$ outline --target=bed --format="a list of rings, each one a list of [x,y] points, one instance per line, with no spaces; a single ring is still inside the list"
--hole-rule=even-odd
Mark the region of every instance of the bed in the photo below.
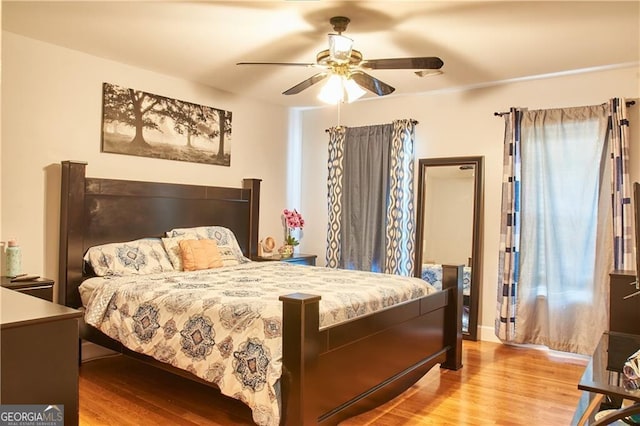
[[[281,376],[279,380],[279,424],[295,425],[332,424],[387,402],[408,388],[434,366],[450,369],[461,369],[462,332],[461,327],[462,291],[462,266],[444,266],[443,271],[443,290],[352,319],[321,327],[320,294],[283,291],[279,298],[281,305]],[[232,188],[131,181],[86,177],[86,163],[65,161],[61,165],[61,182],[60,241],[58,303],[77,308],[83,306],[78,287],[93,275],[85,263],[84,257],[89,248],[105,244],[161,236],[169,229],[216,225],[232,230],[243,253],[249,260],[257,255],[260,179],[244,179],[242,187]],[[80,337],[187,378],[217,387],[213,381],[200,378],[191,371],[176,367],[130,349],[101,331],[83,322]],[[276,267],[312,268],[272,263]]]

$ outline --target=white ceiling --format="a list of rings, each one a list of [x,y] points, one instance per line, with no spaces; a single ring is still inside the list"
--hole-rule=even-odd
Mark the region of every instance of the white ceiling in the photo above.
[[[366,59],[421,56],[439,56],[444,62],[443,75],[420,78],[409,70],[387,70],[369,71],[373,76],[396,88],[393,96],[453,88],[489,85],[500,81],[600,67],[638,66],[640,59],[640,1],[530,1],[466,1],[280,1],[162,1],[83,1],[2,1],[2,25],[5,30],[127,64],[211,86],[229,92],[287,106],[319,106],[316,96],[321,83],[297,95],[285,96],[280,93],[317,72],[314,68],[265,66],[237,66],[241,61],[313,62],[317,52],[327,48],[327,34],[334,31],[329,24],[329,17],[340,15],[352,19],[344,34],[354,39],[354,48],[360,50]],[[377,97],[369,93],[364,99]]]

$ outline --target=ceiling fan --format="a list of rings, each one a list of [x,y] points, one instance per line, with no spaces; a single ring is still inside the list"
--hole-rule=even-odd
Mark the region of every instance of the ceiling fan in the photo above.
[[[438,70],[445,64],[439,57],[421,57],[374,59],[365,59],[360,51],[353,49],[353,40],[342,35],[350,21],[348,17],[340,16],[330,18],[330,23],[337,34],[329,34],[329,49],[323,50],[317,54],[315,63],[259,62],[240,62],[236,65],[263,65],[296,66],[319,68],[323,70],[283,92],[284,95],[294,95],[329,77],[326,87],[332,84],[338,84],[341,90],[348,92],[352,89],[361,91],[360,96],[365,93],[363,88],[379,96],[388,95],[396,89],[365,72],[371,70],[393,70],[402,69],[417,70],[416,75],[425,75],[425,70]]]

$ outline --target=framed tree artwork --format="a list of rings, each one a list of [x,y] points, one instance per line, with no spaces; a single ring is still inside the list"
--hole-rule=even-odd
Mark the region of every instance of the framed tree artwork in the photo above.
[[[218,165],[230,166],[231,146],[232,112],[165,97],[108,83],[103,83],[103,110],[101,151],[105,152]]]

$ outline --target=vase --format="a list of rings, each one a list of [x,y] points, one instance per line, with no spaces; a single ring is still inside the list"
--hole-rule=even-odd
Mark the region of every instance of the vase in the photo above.
[[[292,256],[294,251],[294,246],[292,245],[284,245],[278,249],[279,253],[282,258],[288,258]]]

